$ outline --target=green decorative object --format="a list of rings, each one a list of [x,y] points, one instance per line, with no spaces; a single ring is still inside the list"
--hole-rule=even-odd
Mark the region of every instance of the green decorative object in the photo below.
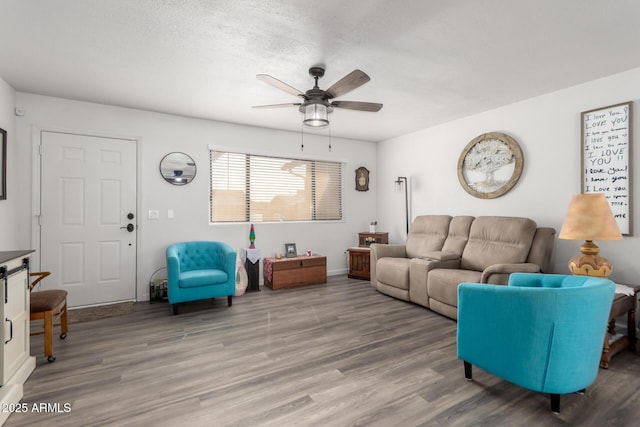
[[[250,230],[249,236],[250,244],[250,249],[255,249],[255,244],[254,246],[255,238],[255,233],[254,226],[252,223]]]

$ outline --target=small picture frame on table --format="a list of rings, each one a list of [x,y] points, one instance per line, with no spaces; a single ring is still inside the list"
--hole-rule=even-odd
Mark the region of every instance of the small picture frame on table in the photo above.
[[[297,255],[296,243],[285,243],[285,257],[288,258],[296,257]]]

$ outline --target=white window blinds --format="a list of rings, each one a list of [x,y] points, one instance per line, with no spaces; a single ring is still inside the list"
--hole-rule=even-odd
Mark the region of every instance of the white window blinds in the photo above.
[[[339,162],[289,158],[218,150],[212,149],[210,153],[211,177],[210,207],[211,213],[211,222],[253,222],[288,221],[343,220],[342,198],[343,178],[343,165]]]

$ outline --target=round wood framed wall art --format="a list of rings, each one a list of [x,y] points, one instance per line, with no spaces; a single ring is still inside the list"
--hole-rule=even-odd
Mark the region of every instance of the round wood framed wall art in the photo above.
[[[500,197],[512,189],[520,178],[523,168],[524,159],[519,145],[513,138],[506,134],[498,132],[491,132],[476,137],[466,146],[459,157],[457,169],[458,177],[461,185],[468,193],[477,198],[488,199]]]

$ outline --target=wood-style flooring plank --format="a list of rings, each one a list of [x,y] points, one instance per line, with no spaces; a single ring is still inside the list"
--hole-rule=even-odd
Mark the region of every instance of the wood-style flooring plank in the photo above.
[[[640,419],[640,357],[628,351],[618,354],[584,395],[575,394],[562,397],[560,416],[549,412],[549,397],[516,386],[475,368],[473,383],[464,379],[462,362],[456,359],[456,322],[416,305],[379,294],[368,282],[335,275],[326,284],[274,291],[267,288],[235,298],[232,307],[227,307],[226,298],[183,304],[175,317],[167,303],[136,303],[132,314],[70,325],[67,340],[54,339],[55,363],[49,364],[43,355],[42,336],[31,337],[32,353],[37,356],[37,368],[24,385],[24,404],[49,404],[49,412],[12,413],[5,426],[310,426],[569,426],[636,425]],[[70,411],[65,413],[63,404],[70,404]],[[60,412],[50,412],[59,403]]]

